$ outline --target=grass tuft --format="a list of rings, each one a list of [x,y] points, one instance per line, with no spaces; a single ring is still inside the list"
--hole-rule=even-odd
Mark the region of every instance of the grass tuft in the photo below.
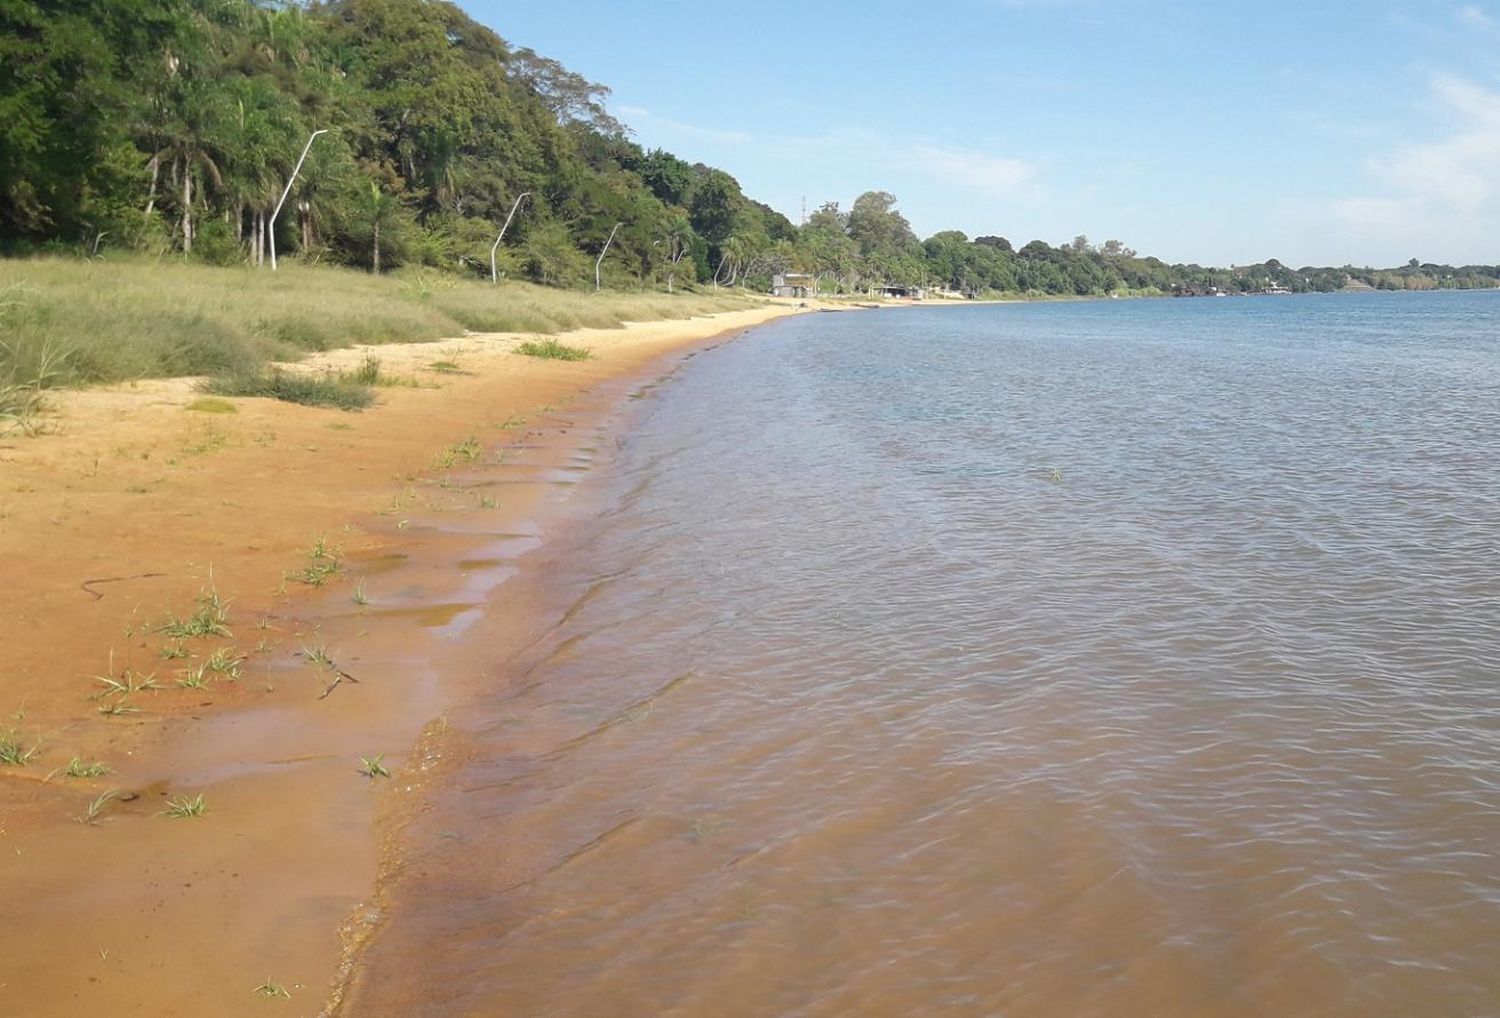
[[[14,731],[8,731],[0,734],[0,765],[19,766],[26,766],[39,754],[40,748],[34,745],[27,747],[20,739]]]
[[[101,761],[86,762],[79,756],[75,755],[61,772],[65,777],[81,779],[91,779],[112,773],[111,769]]]
[[[222,678],[232,682],[241,679],[241,667],[246,659],[243,655],[238,655],[234,647],[220,647],[214,651],[204,663],[204,668],[217,674]]]
[[[188,689],[202,689],[208,687],[207,663],[204,662],[195,667],[186,669],[182,671],[176,681],[178,687]]]
[[[106,806],[117,797],[118,792],[111,790],[102,793],[93,799],[86,803],[84,812],[72,819],[86,826],[92,826],[96,824]]]
[[[530,357],[571,361],[581,361],[591,359],[592,353],[584,348],[565,344],[555,339],[527,340],[516,346],[516,352]]]
[[[471,435],[461,441],[449,446],[434,459],[434,466],[445,469],[450,468],[460,463],[472,463],[483,455],[483,447],[476,436]]]
[[[383,777],[387,778],[391,777],[391,773],[383,763],[383,754],[378,754],[372,757],[362,757],[359,772],[366,777],[373,778]]]
[[[299,569],[288,572],[285,578],[316,587],[321,587],[330,579],[339,574],[342,568],[341,552],[339,548],[328,544],[326,537],[320,537],[307,552],[305,565]]]
[[[305,658],[313,665],[330,670],[336,667],[333,660],[326,650],[325,645],[319,645],[304,647],[302,652]]]
[[[377,356],[369,355],[361,362],[360,366],[351,372],[342,373],[337,377],[354,384],[368,386],[378,385],[382,380],[381,361]]]
[[[259,996],[270,999],[278,998],[291,999],[291,994],[283,985],[272,980],[268,979],[254,989],[254,993]]]
[[[162,688],[153,673],[143,675],[127,667],[118,678],[111,675],[95,676],[95,682],[102,687],[95,699],[111,696],[127,696],[139,691],[154,691]]]
[[[277,366],[268,369],[223,375],[208,380],[202,384],[203,391],[222,396],[270,398],[301,405],[334,408],[347,411],[357,411],[368,407],[375,401],[371,384],[352,380],[349,375],[329,373],[318,375],[292,374]]]
[[[181,639],[213,636],[229,638],[232,634],[228,627],[228,600],[221,599],[215,590],[201,592],[196,601],[194,614],[184,619],[171,618],[157,630],[170,637]]]
[[[201,793],[191,798],[184,796],[167,798],[167,807],[161,814],[170,818],[195,818],[203,815],[206,811],[206,800],[204,794]]]
[[[48,408],[45,390],[59,379],[66,354],[59,354],[50,341],[39,345],[32,364],[23,366],[16,347],[0,341],[0,434],[17,430],[29,436],[39,434],[44,428],[43,418]],[[3,312],[20,304],[19,300],[11,295],[18,291],[14,286],[0,290],[0,325],[6,320]]]

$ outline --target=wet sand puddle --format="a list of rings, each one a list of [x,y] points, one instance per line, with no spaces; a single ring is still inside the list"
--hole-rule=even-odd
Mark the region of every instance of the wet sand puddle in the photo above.
[[[360,957],[343,1015],[1480,1015],[1500,1012],[1500,732],[1497,558],[1500,350],[1493,305],[1332,301],[978,310],[787,321],[696,361],[643,399],[610,467],[582,479],[572,525],[520,562],[534,625],[448,718],[445,777],[428,787],[386,872],[383,919]]]

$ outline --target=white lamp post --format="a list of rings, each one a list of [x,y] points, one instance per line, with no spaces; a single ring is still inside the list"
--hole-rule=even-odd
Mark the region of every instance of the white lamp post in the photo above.
[[[272,270],[276,270],[277,264],[274,234],[274,227],[276,219],[289,193],[314,140],[321,134],[328,133],[326,129],[320,129],[312,132],[307,141],[280,198],[271,215],[267,230],[268,235]]]
[[[623,223],[616,223],[607,240],[596,261],[596,293],[600,292],[601,288],[600,270],[602,265],[602,261],[609,248],[616,233]]]
[[[515,200],[509,213],[492,247],[490,255],[492,274],[492,284],[496,284],[498,280],[496,261],[496,253],[499,245],[519,207],[522,200],[529,196],[531,192],[522,192]]]

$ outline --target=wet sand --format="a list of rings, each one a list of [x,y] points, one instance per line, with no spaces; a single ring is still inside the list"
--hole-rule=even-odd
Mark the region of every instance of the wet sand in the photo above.
[[[52,434],[0,439],[0,614],[7,634],[0,655],[0,735],[39,752],[25,765],[0,767],[0,871],[7,922],[0,924],[0,988],[11,1014],[260,1015],[270,997],[291,996],[283,1013],[317,1015],[333,1007],[361,940],[379,919],[378,876],[400,872],[399,829],[424,786],[445,767],[446,710],[495,676],[505,646],[524,646],[537,616],[518,583],[516,559],[539,545],[568,513],[566,491],[595,463],[606,459],[630,396],[699,346],[797,309],[780,305],[702,318],[568,334],[596,355],[585,363],[531,360],[511,352],[521,337],[473,336],[438,343],[337,351],[315,363],[345,368],[373,352],[388,374],[417,384],[380,389],[380,406],[361,414],[234,399],[235,413],[187,410],[197,396],[188,380],[155,381],[61,395]],[[228,601],[228,636],[176,640],[159,630],[169,616],[187,617],[205,590]],[[168,799],[203,795],[207,811],[189,819],[163,816]],[[335,560],[312,551],[320,540],[340,565],[320,586],[297,577]],[[238,660],[238,676],[200,669],[219,647]],[[65,775],[72,758],[104,763],[112,773],[90,778]],[[361,776],[361,759],[380,755],[391,778]],[[99,676],[142,688],[109,695]],[[113,792],[88,824],[88,804]]]

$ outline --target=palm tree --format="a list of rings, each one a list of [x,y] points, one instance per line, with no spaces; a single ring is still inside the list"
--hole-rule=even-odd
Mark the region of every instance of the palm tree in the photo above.
[[[727,286],[733,286],[738,276],[740,268],[750,249],[748,242],[740,235],[729,236],[720,246],[721,257],[719,266],[715,273],[713,281],[716,287],[722,282]],[[726,270],[730,273],[727,277],[723,276]]]
[[[166,108],[166,118],[159,128],[162,144],[152,157],[154,188],[154,170],[164,164],[170,167],[173,179],[181,188],[180,224],[184,254],[190,253],[194,234],[193,214],[196,182],[198,196],[203,193],[202,173],[218,188],[224,181],[214,152],[222,150],[219,141],[226,118],[224,97],[218,90],[198,82],[181,82],[176,95]]]
[[[667,288],[669,293],[673,292],[675,277],[679,264],[691,252],[692,234],[690,223],[684,214],[679,212],[672,214],[662,225],[660,238],[653,242],[653,246],[661,249],[667,268]]]
[[[355,212],[358,220],[363,227],[369,230],[372,254],[372,273],[379,274],[381,270],[381,235],[384,230],[389,241],[390,232],[401,223],[401,206],[396,196],[383,192],[377,182],[369,181],[368,191],[362,192]]]
[[[225,189],[230,199],[237,237],[241,237],[246,211],[250,213],[250,261],[257,266],[263,262],[267,241],[267,214],[276,200],[290,165],[295,143],[294,133],[301,129],[295,122],[295,111],[261,78],[237,82],[233,87],[235,94],[233,129],[230,133],[234,143],[226,147]]]

